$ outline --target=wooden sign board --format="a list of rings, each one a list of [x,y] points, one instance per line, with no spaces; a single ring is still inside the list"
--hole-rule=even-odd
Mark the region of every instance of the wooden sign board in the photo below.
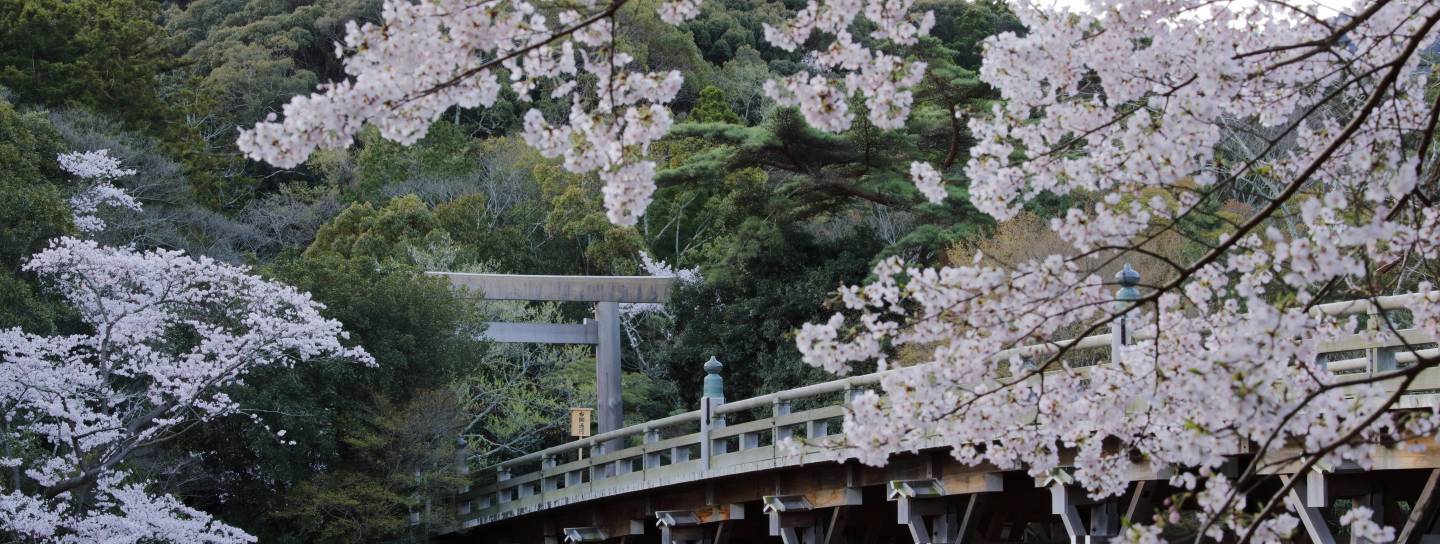
[[[589,408],[572,408],[570,412],[570,433],[572,437],[579,438],[583,438],[591,436],[591,424],[593,409]]]

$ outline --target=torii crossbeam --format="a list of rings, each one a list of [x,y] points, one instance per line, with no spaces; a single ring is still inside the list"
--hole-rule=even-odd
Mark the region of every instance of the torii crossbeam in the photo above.
[[[488,322],[486,338],[500,342],[583,344],[596,345],[596,360],[597,420],[600,434],[622,427],[619,303],[665,303],[676,281],[674,277],[628,276],[575,276],[483,274],[431,271],[427,275],[446,277],[453,286],[466,288],[489,300],[511,300],[581,302],[594,303],[596,319],[582,324],[516,323]]]

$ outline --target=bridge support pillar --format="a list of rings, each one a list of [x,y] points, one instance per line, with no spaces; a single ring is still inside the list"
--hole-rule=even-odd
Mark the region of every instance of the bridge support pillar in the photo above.
[[[1052,513],[1059,516],[1064,527],[1072,542],[1077,544],[1104,543],[1109,542],[1119,534],[1120,520],[1119,500],[1113,499],[1089,502],[1090,516],[1089,525],[1085,524],[1081,517],[1079,508],[1084,501],[1083,491],[1059,481],[1054,481],[1048,485],[1051,496]]]
[[[782,496],[765,496],[763,500],[764,506],[763,510],[769,518],[769,535],[780,536],[784,544],[821,544],[822,531],[813,507],[805,497],[800,495],[784,495]]]
[[[1296,482],[1286,497],[1286,502],[1296,513],[1311,542],[1315,544],[1335,544],[1335,539],[1328,526],[1319,507],[1310,506],[1311,502],[1307,500],[1311,495],[1307,476]],[[1289,484],[1295,475],[1280,475],[1282,482]]]
[[[542,526],[542,540],[543,544],[559,544],[564,537],[564,533],[563,530],[558,530],[551,522],[545,522]]]
[[[979,497],[974,494],[966,496],[962,505],[958,509],[946,501],[944,488],[939,480],[894,480],[888,484],[887,499],[896,503],[898,523],[906,526],[915,544],[957,544],[973,526]]]
[[[563,529],[565,544],[569,544],[593,542],[602,542],[608,538],[605,532],[599,528],[595,527],[573,527]]]
[[[740,504],[726,504],[705,507],[694,510],[680,510],[658,511],[654,514],[657,519],[656,526],[661,529],[661,544],[724,544],[728,539],[732,521],[744,519],[744,507]]]
[[[1437,508],[1437,494],[1440,490],[1440,469],[1430,469],[1418,496],[1413,498],[1397,496],[1393,481],[1389,483],[1360,471],[1359,467],[1347,463],[1340,466],[1311,469],[1303,475],[1280,475],[1283,482],[1296,484],[1286,497],[1288,504],[1296,508],[1303,527],[1313,542],[1323,543],[1334,542],[1335,538],[1323,516],[1334,504],[1336,500],[1349,500],[1352,506],[1369,508],[1374,522],[1383,526],[1396,527],[1399,531],[1396,542],[1410,544],[1422,542],[1440,542],[1440,534],[1436,534],[1435,520]],[[1352,532],[1350,543],[1355,544],[1373,544],[1369,541],[1357,538]],[[1403,498],[1411,505],[1407,516],[1399,501]]]
[[[656,525],[661,529],[660,544],[703,544],[703,534],[698,516],[692,511],[661,511],[656,513],[657,521]]]
[[[563,529],[565,544],[588,542],[601,542],[617,538],[622,539],[645,534],[644,520],[621,520],[617,522],[606,523],[606,520],[596,519],[596,526],[580,527],[570,527]]]

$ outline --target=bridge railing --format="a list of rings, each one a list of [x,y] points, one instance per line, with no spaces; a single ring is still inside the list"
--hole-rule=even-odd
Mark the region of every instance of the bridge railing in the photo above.
[[[459,513],[465,528],[567,504],[705,478],[765,470],[837,458],[839,424],[852,397],[904,368],[844,378],[727,403],[718,395],[703,397],[699,409],[596,435],[511,459],[480,470],[496,475],[494,481],[466,492],[461,498]],[[1367,329],[1322,345],[1324,367],[1346,379],[1358,379],[1413,364],[1418,358],[1440,356],[1434,336],[1410,328],[1391,334],[1379,327],[1382,312],[1402,313],[1421,296],[1440,301],[1440,291],[1318,305],[1311,311],[1333,316],[1366,315]],[[1003,361],[1015,355],[1030,358],[1052,355],[1069,345],[1073,354],[1105,349],[1114,354],[1114,347],[1146,336],[1145,331],[1127,331],[1123,318],[1112,323],[1111,332],[1075,339],[1013,348],[993,355],[990,360]],[[1413,383],[1401,407],[1425,406],[1434,393],[1440,392],[1440,368],[1425,370]],[[798,449],[778,447],[789,438],[803,438]],[[726,424],[756,410],[767,416]],[[712,375],[720,368],[706,365]]]

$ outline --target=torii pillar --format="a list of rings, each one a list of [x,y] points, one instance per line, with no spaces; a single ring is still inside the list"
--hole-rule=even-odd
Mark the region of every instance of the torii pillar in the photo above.
[[[676,280],[672,277],[628,276],[564,276],[460,273],[430,271],[425,274],[447,278],[453,286],[466,288],[489,300],[515,300],[595,303],[595,320],[580,324],[520,323],[488,323],[486,338],[498,342],[588,344],[596,345],[596,360],[597,420],[600,434],[622,427],[621,370],[619,303],[665,303]]]

